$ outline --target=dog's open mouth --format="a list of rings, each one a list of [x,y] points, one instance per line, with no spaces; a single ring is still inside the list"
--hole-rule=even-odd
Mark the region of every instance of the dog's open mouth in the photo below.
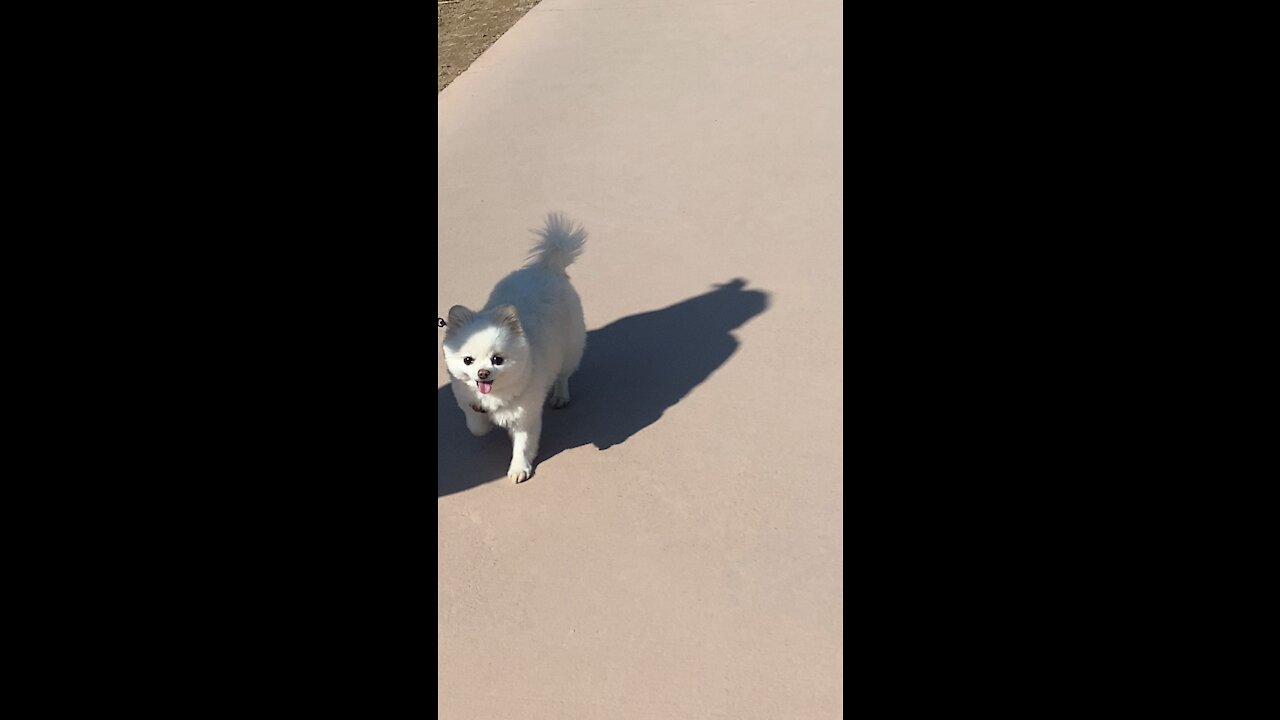
[[[492,382],[489,382],[477,380],[476,383],[478,389],[481,394],[487,394],[491,392],[492,388]]]

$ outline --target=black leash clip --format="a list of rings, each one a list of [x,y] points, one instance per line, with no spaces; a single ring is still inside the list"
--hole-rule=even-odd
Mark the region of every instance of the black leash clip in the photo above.
[[[438,318],[438,327],[442,328],[446,326],[446,321],[442,318]]]

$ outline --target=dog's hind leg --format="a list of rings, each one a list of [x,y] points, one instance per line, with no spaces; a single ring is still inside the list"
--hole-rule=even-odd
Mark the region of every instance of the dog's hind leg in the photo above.
[[[584,353],[586,340],[585,327],[582,320],[580,304],[575,307],[576,312],[575,327],[570,331],[566,354],[560,371],[554,383],[547,403],[553,408],[561,408],[569,404],[571,398],[569,390],[569,379],[578,368]]]
[[[555,381],[551,392],[548,401],[549,406],[553,408],[564,408],[570,401],[570,397],[568,381],[569,377],[567,373],[558,377]]]

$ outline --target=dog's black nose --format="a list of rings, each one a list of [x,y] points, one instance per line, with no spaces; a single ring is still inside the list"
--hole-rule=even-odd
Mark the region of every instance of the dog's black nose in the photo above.
[[[490,371],[485,369],[477,370],[477,377],[482,380],[487,379],[490,375]]]

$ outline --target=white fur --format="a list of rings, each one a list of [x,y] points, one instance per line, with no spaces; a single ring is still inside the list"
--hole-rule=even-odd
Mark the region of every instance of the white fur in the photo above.
[[[568,379],[579,365],[585,345],[586,333],[581,301],[564,270],[581,252],[587,234],[559,215],[551,214],[526,265],[498,282],[482,310],[477,312],[455,305],[450,311],[442,348],[454,395],[472,433],[479,437],[497,426],[507,428],[514,445],[508,476],[517,484],[531,476],[538,447],[544,401],[558,409],[570,401]],[[488,371],[492,392],[481,394],[478,383],[480,371]],[[503,359],[501,366],[493,362],[495,355]],[[478,406],[487,412],[477,413],[471,406]],[[474,360],[469,366],[463,362],[466,356]]]

